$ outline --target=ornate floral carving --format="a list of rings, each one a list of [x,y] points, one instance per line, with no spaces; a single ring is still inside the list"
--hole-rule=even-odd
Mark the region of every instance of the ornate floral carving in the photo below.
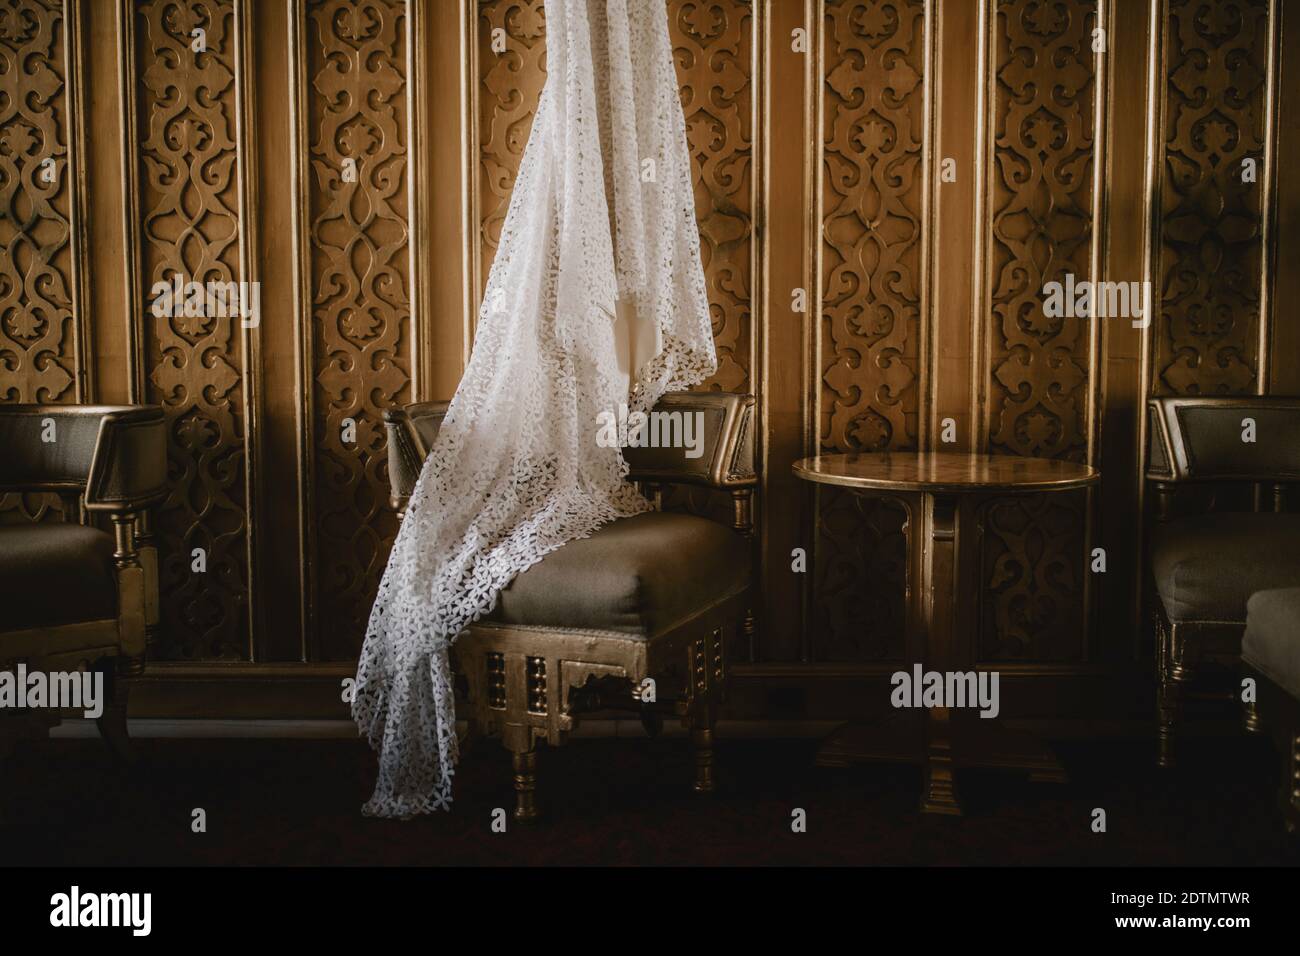
[[[753,173],[751,4],[745,0],[668,0],[668,14],[695,180],[696,208],[719,367],[709,385],[726,390],[748,389],[751,324],[752,177]]]
[[[545,24],[543,0],[478,0],[480,89],[479,100],[479,200],[481,215],[481,274],[484,284],[496,250],[496,246],[545,78]]]
[[[1084,495],[1064,493],[999,499],[989,503],[984,511],[985,591],[981,604],[982,618],[979,637],[980,660],[1032,659],[1038,661],[1078,660],[1084,647],[1086,620],[1083,607],[1082,529],[1086,508]]]
[[[1042,290],[1047,282],[1089,279],[1093,226],[1093,122],[1096,92],[1092,31],[1096,21],[1096,0],[1077,0],[1047,4],[1029,0],[998,0],[994,35],[996,83],[992,106],[993,127],[990,264],[992,325],[989,348],[989,449],[996,453],[1083,460],[1087,449],[1090,328],[1086,319],[1044,315]],[[1077,657],[1081,651],[1083,500],[1070,496],[1062,501],[1022,496],[993,503],[986,513],[984,548],[989,571],[980,650],[983,659]]]
[[[0,402],[75,402],[76,361],[71,213],[75,185],[67,147],[70,136],[67,102],[63,0],[6,0],[0,7]],[[0,520],[37,520],[62,512],[58,499],[51,495],[0,495]]]
[[[668,0],[668,23],[680,82],[696,191],[696,208],[719,367],[707,387],[740,390],[752,387],[749,376],[751,336],[751,263],[753,239],[752,10],[751,0]],[[479,187],[482,277],[485,282],[545,77],[545,23],[542,0],[479,0]],[[730,510],[729,498],[673,492],[667,506],[724,515]]]
[[[71,200],[73,189],[67,144],[69,137],[63,39],[65,25],[62,0],[8,0],[0,9],[0,298],[0,401],[25,402],[75,401],[75,356],[71,262]]]
[[[991,278],[993,329],[991,337],[990,444],[993,451],[1030,456],[1081,458],[1086,448],[1088,322],[1086,318],[1048,318],[1043,311],[1043,285],[1072,273],[1078,282],[1088,278],[1092,231],[1092,186],[1094,78],[1091,32],[1096,4],[1087,0],[1050,4],[1017,0],[1000,0],[997,11],[997,81],[994,99],[995,144],[993,151]]]
[[[1265,99],[1267,74],[1268,0],[1222,0],[1216,4],[1170,0],[1167,13],[1164,136],[1161,203],[1160,310],[1156,332],[1157,391],[1162,394],[1240,393],[1253,391],[1258,370],[1259,286],[1263,267],[1262,216]],[[1257,161],[1257,181],[1243,182],[1243,160]]]
[[[749,41],[752,13],[750,0],[668,0],[668,17],[680,81],[696,186],[697,213],[720,369],[709,385],[730,390],[748,388],[751,331],[752,175],[752,45]],[[479,58],[480,62],[479,139],[482,275],[486,279],[545,76],[545,23],[542,0],[479,0]]]
[[[238,316],[154,317],[148,292],[154,284],[180,275],[187,281],[240,282],[238,217],[239,159],[236,148],[234,11],[232,0],[151,0],[136,7],[137,107],[139,127],[141,263],[144,299],[138,306],[148,380],[146,400],[162,404],[169,421],[169,497],[159,510],[160,580],[163,596],[164,656],[192,658],[240,658],[248,649],[248,504],[245,491],[246,417],[240,386],[245,373]],[[207,571],[194,571],[193,549],[203,549]],[[194,52],[194,30],[203,30],[204,51]]]
[[[922,0],[831,0],[825,4],[823,98],[822,323],[820,448],[826,452],[916,448],[917,432],[923,218],[925,109],[925,6]],[[863,499],[828,488],[820,489],[814,628],[820,659],[883,658],[901,654],[905,632],[906,514],[900,504]]]
[[[349,659],[357,654],[397,525],[389,506],[383,409],[410,401],[410,301],[407,154],[404,138],[406,84],[405,3],[400,0],[311,0],[309,46],[311,165],[314,175],[311,205],[312,342],[315,367],[315,583],[321,656],[326,659]],[[344,434],[350,421],[355,435]]]

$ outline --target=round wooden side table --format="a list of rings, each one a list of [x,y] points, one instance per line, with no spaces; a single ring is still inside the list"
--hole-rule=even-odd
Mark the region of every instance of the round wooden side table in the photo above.
[[[947,452],[890,452],[870,454],[833,454],[802,459],[794,464],[794,474],[801,479],[901,501],[906,508],[908,549],[907,598],[908,670],[916,663],[941,674],[976,671],[976,640],[980,591],[979,510],[985,501],[1010,495],[1052,493],[1082,489],[1099,482],[1100,472],[1089,466],[1057,460]],[[1031,779],[1064,781],[1064,772],[1051,751],[1029,735],[1012,731],[997,720],[979,717],[971,708],[931,707],[895,710],[888,719],[874,725],[849,724],[830,735],[819,751],[818,764],[842,766],[862,761],[913,762],[924,766],[922,812],[960,815],[962,811],[953,786],[954,767],[998,767],[1030,770]]]

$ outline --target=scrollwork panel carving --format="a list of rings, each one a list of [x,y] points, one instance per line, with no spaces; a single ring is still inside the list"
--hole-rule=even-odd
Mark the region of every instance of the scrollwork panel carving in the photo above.
[[[830,0],[825,4],[824,39],[821,241],[822,245],[822,350],[820,356],[820,448],[824,453],[916,449],[919,396],[925,177],[925,58],[926,12],[923,0]],[[866,501],[829,489],[819,491],[813,634],[818,635],[817,658],[829,660],[881,659],[901,655],[905,636],[906,514],[898,502]]]
[[[993,39],[995,83],[992,105],[991,241],[989,248],[990,329],[988,357],[988,446],[991,453],[1084,460],[1088,446],[1091,330],[1087,318],[1047,315],[1043,307],[1046,283],[1089,280],[1094,236],[1093,164],[1096,158],[1093,130],[1097,80],[1093,39],[1098,14],[1095,0],[1043,4],[1029,0],[997,0]],[[1009,498],[990,505],[984,527],[984,559],[989,572],[979,650],[981,658],[1075,659],[1082,655],[1084,607],[1081,568],[1086,512],[1083,498],[1065,505],[1038,498]]]
[[[1182,0],[1168,0],[1165,27],[1165,89],[1160,217],[1159,315],[1156,332],[1156,389],[1159,394],[1236,394],[1254,391],[1259,364],[1260,278],[1263,267],[1263,195],[1269,4],[1266,0],[1225,0],[1212,4]],[[1242,161],[1255,159],[1259,170],[1254,182],[1246,181]]]
[[[74,118],[70,115],[65,56],[68,26],[62,0],[3,0],[0,4],[0,402],[76,402],[77,358],[73,258],[77,253],[72,225],[75,183],[68,145]],[[50,495],[0,495],[0,522],[37,520],[62,513],[58,498]]]
[[[248,654],[248,503],[246,494],[247,422],[241,387],[246,370],[238,315],[152,315],[148,293],[156,281],[172,282],[175,275],[196,282],[240,282],[238,200],[240,165],[236,142],[234,3],[230,0],[150,0],[135,7],[141,250],[142,292],[139,315],[147,379],[145,400],[162,405],[169,423],[168,469],[171,494],[157,511],[165,645],[155,650],[163,658],[238,659]],[[195,30],[203,30],[204,50],[193,50]]]
[[[732,390],[748,389],[751,345],[751,261],[753,249],[752,10],[750,0],[668,0],[667,14],[682,95],[695,186],[696,208],[719,367],[709,386]],[[480,208],[481,278],[486,281],[545,77],[545,21],[542,0],[478,0],[479,87],[478,104],[478,199]]]
[[[310,221],[311,333],[314,362],[315,590],[320,653],[324,659],[349,659],[358,654],[372,603],[398,526],[389,506],[383,409],[411,401],[411,367],[408,181],[406,138],[406,4],[401,0],[312,0],[307,4],[311,199]]]

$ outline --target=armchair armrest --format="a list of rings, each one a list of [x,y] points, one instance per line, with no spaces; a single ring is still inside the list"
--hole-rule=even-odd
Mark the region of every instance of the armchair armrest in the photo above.
[[[622,449],[630,467],[630,480],[654,483],[680,483],[700,485],[723,490],[751,488],[758,484],[754,463],[753,395],[722,392],[670,392],[663,396],[652,412],[671,415],[694,416],[692,427],[701,429],[696,435],[701,453],[696,457],[688,457],[682,447],[629,447]]]
[[[166,497],[166,420],[159,406],[78,406],[17,404],[0,406],[0,491],[82,492],[87,510],[113,512],[136,512]]]
[[[450,402],[426,402],[385,410],[383,416],[387,437],[387,458],[391,493],[390,502],[399,514],[404,514],[408,502],[449,406]]]

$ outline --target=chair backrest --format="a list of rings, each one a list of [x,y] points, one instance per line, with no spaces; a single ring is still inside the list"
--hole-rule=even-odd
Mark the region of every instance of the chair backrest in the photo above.
[[[1263,396],[1173,397],[1151,399],[1148,406],[1149,428],[1147,479],[1160,482],[1211,482],[1236,481],[1281,482],[1300,481],[1300,398]]]
[[[754,465],[754,440],[753,415],[755,400],[753,395],[718,392],[672,392],[664,395],[653,411],[669,414],[669,425],[684,428],[687,415],[691,415],[690,427],[698,455],[689,458],[681,447],[643,447],[623,449],[630,468],[629,480],[663,483],[689,483],[724,489],[752,487],[758,483]],[[392,505],[401,511],[413,489],[448,408],[449,402],[416,403],[384,412],[388,442],[388,458]]]
[[[758,482],[754,462],[754,438],[753,415],[756,402],[753,395],[723,392],[677,392],[665,393],[651,414],[669,416],[665,431],[685,426],[687,416],[701,427],[694,434],[697,440],[694,457],[687,455],[680,445],[664,447],[624,447],[624,454],[630,468],[629,479],[639,481],[693,484],[722,489],[753,487]],[[653,435],[655,428],[653,419],[648,430]],[[696,428],[692,423],[686,431]]]
[[[92,406],[13,404],[0,406],[0,492],[84,492],[85,506],[90,510],[117,511],[134,510],[160,500],[166,493],[166,419],[159,406]]]

